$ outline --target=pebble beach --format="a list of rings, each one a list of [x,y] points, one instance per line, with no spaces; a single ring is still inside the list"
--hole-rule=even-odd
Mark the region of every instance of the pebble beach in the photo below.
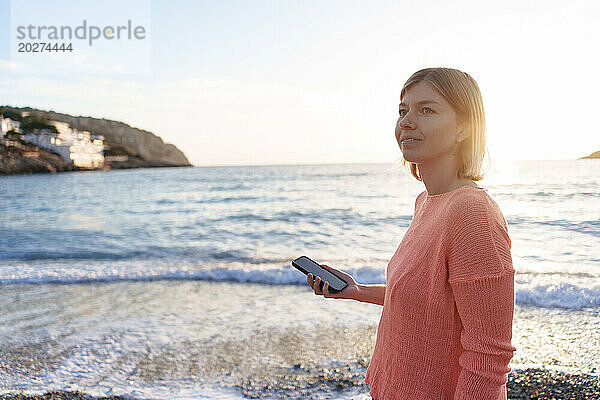
[[[328,398],[322,393],[333,393],[351,388],[361,388],[363,374],[338,374],[326,371],[320,371],[317,376],[310,379],[302,376],[302,372],[299,367],[297,373],[291,373],[259,378],[248,379],[240,383],[239,387],[242,394],[239,398],[310,399],[317,399]],[[507,377],[508,400],[533,400],[537,399],[560,400],[589,400],[600,399],[600,377],[595,376],[575,375],[539,369],[512,370]],[[13,394],[7,394],[0,396],[1,400],[118,400],[135,399],[119,396],[93,397],[81,392],[54,391],[39,395]],[[299,388],[297,384],[299,378],[303,383]],[[363,391],[369,390],[364,386]],[[295,386],[294,390],[289,388]]]

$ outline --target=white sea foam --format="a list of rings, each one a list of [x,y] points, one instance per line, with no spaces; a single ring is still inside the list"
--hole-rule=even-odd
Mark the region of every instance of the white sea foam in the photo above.
[[[55,283],[68,284],[98,282],[174,280],[198,280],[252,283],[274,285],[306,285],[306,276],[289,265],[260,264],[256,265],[246,265],[242,263],[225,263],[215,266],[200,266],[192,264],[176,264],[145,261],[132,262],[122,261],[107,262],[89,262],[85,264],[72,264],[67,267],[59,263],[52,263],[4,265],[0,270],[0,284],[34,284]],[[600,308],[600,278],[592,276],[583,277],[577,274],[570,276],[566,274],[539,274],[530,273],[518,275],[515,287],[516,305],[571,309]],[[381,284],[385,283],[385,270],[380,267],[364,266],[346,269],[359,283]]]

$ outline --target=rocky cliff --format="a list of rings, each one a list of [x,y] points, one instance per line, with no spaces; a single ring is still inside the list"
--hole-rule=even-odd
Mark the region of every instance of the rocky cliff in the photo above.
[[[600,158],[600,151],[596,151],[587,156],[579,158],[582,159],[587,159]]]
[[[31,115],[41,116],[49,120],[67,122],[72,128],[89,131],[93,134],[104,136],[106,145],[117,148],[129,156],[128,161],[110,163],[110,168],[162,167],[191,166],[186,156],[172,144],[164,143],[162,139],[150,132],[129,126],[125,123],[111,120],[80,116],[76,117],[66,114],[29,108],[5,107],[19,112],[29,111]]]
[[[53,173],[71,171],[77,171],[81,168],[74,166],[72,162],[63,159],[58,155],[27,143],[18,143],[14,145],[7,146],[4,142],[0,140],[0,175],[26,174],[41,173]]]

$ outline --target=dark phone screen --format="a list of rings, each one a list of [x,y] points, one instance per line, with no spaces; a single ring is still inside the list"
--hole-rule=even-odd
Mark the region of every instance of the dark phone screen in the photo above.
[[[301,256],[293,261],[292,264],[295,267],[299,269],[306,274],[311,273],[315,276],[319,276],[322,281],[328,281],[330,287],[336,290],[342,290],[347,284],[347,283],[335,275],[325,269],[315,262],[309,258],[305,256]]]

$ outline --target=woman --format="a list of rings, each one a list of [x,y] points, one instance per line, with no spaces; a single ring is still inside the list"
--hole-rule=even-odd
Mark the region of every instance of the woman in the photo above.
[[[485,115],[479,87],[472,77],[462,71],[446,68],[429,68],[418,71],[409,78],[402,90],[395,136],[402,153],[405,165],[409,162],[412,175],[424,184],[426,189],[416,197],[413,219],[403,239],[387,266],[385,285],[360,285],[348,274],[328,266],[322,266],[348,281],[348,286],[336,294],[329,293],[327,281],[320,289],[321,280],[309,274],[306,279],[316,294],[329,298],[343,298],[382,305],[383,309],[377,331],[376,343],[365,378],[371,389],[370,395],[377,400],[405,399],[416,400],[507,400],[506,384],[510,361],[516,348],[511,345],[514,304],[514,272],[510,250],[511,244],[505,219],[497,204],[484,189],[473,182],[483,178],[481,171],[485,150]]]

